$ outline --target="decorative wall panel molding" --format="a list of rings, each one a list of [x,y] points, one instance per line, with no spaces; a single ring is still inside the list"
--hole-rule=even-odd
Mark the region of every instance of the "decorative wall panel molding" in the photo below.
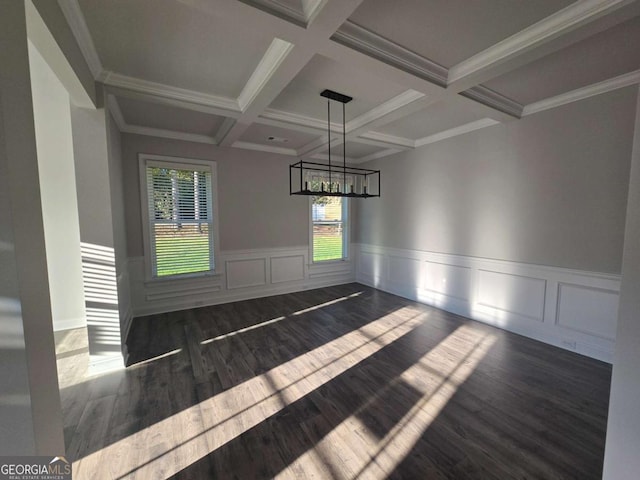
[[[265,285],[267,281],[267,263],[266,258],[261,258],[229,260],[225,261],[226,271],[227,289],[245,288]]]
[[[301,247],[223,251],[216,263],[225,266],[225,270],[215,275],[177,279],[145,280],[144,257],[134,257],[129,259],[129,268],[132,310],[134,317],[262,297],[351,282],[355,281],[354,262],[332,262],[324,264],[310,264],[308,246]]]
[[[610,340],[615,340],[619,297],[618,291],[590,287],[565,283],[558,283],[558,294],[556,320],[556,324],[562,327],[584,333],[601,337]]]
[[[612,361],[614,348],[620,276],[538,265],[413,250],[403,250],[357,243],[353,248],[356,253],[356,280],[361,283],[424,303],[556,346],[608,362]]]

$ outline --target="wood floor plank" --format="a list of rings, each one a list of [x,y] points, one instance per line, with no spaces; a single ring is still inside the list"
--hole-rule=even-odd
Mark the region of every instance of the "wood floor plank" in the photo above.
[[[259,479],[264,478],[411,479],[600,478],[602,468],[611,366],[359,284],[350,284],[135,319],[128,339],[131,367],[115,374],[88,378],[82,330],[55,337],[60,345],[58,363],[68,456],[74,461],[74,478],[100,478]]]

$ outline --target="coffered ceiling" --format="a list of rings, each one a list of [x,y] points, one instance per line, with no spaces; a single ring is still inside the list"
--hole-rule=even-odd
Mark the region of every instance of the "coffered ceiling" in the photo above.
[[[346,107],[347,157],[352,163],[362,162],[534,114],[540,111],[640,82],[640,0],[242,0],[57,0],[97,81],[105,84],[109,108],[122,131],[323,160],[328,158],[327,103],[319,94],[325,87],[354,97]],[[331,159],[342,156],[342,105],[331,104]]]

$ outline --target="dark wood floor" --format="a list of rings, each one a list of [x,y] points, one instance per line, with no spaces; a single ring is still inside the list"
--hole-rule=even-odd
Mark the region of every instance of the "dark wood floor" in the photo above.
[[[546,345],[358,284],[341,286],[135,319],[128,343],[131,366],[126,370],[88,379],[78,360],[87,351],[67,347],[58,359],[69,457],[74,460],[74,478],[191,478],[195,479],[312,478],[496,479],[555,478],[597,479],[601,478],[611,366]]]

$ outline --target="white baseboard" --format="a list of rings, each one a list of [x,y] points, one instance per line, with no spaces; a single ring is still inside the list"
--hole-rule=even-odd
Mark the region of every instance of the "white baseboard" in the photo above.
[[[614,349],[620,276],[513,262],[413,250],[405,250],[360,244],[353,247],[356,254],[356,278],[358,282],[479,321],[568,350],[611,363]]]
[[[111,354],[113,355],[95,356],[90,355],[88,375],[91,376],[98,375],[122,369],[125,367],[125,360],[122,354],[118,353]]]
[[[56,319],[53,323],[53,329],[55,332],[73,329],[79,328],[83,328],[87,326],[86,317],[78,317],[80,318],[62,319],[63,320]]]

